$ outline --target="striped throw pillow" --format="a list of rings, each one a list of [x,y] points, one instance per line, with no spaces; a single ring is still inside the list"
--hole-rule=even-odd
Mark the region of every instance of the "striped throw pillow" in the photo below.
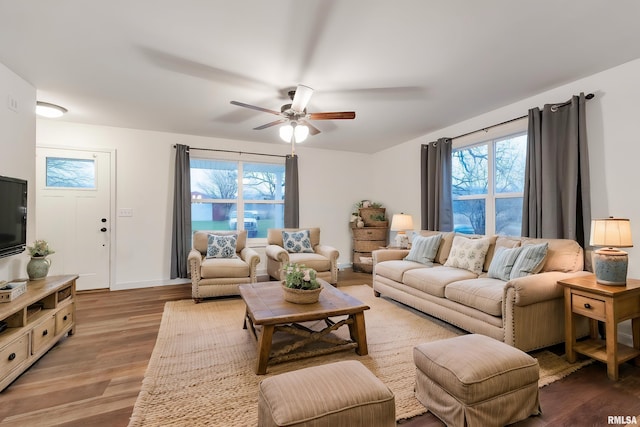
[[[487,273],[488,277],[494,278],[506,281],[509,280],[514,265],[522,249],[523,248],[518,246],[513,248],[497,247]]]
[[[514,264],[510,274],[510,279],[522,277],[540,272],[544,264],[548,249],[548,243],[545,243],[521,246],[523,247]]]
[[[432,236],[426,237],[420,235],[414,232],[411,249],[408,255],[404,259],[409,261],[413,261],[428,265],[432,265],[435,258],[442,238],[442,234],[437,234]]]

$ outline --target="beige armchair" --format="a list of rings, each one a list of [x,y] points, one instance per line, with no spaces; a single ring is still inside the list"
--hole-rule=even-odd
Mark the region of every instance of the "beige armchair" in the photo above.
[[[333,247],[320,244],[320,228],[280,228],[278,229],[268,229],[267,236],[267,245],[266,249],[267,269],[269,276],[277,280],[283,280],[284,276],[282,272],[283,266],[287,263],[297,263],[316,270],[318,278],[325,280],[335,286],[338,280],[338,273],[337,260],[339,256],[338,250]],[[292,253],[284,248],[283,235],[282,231],[300,231],[303,230],[309,230],[310,241],[313,253]]]
[[[258,253],[252,248],[246,247],[247,231],[222,231],[206,230],[195,232],[193,238],[193,249],[189,252],[188,261],[192,284],[192,297],[196,303],[200,302],[203,298],[230,295],[239,295],[238,284],[257,283],[256,268],[260,260]],[[207,258],[208,242],[208,234],[225,235],[237,234],[235,257],[225,258]]]

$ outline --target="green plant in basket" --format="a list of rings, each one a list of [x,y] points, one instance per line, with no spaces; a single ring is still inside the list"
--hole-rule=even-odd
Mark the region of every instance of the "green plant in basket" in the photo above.
[[[322,287],[316,278],[316,271],[310,268],[307,268],[303,265],[292,263],[286,263],[283,269],[285,273],[285,281],[284,285],[289,288],[307,290],[313,290]]]
[[[48,255],[55,253],[55,251],[49,248],[47,241],[43,240],[35,240],[33,246],[26,246],[29,252],[32,257],[45,257]]]

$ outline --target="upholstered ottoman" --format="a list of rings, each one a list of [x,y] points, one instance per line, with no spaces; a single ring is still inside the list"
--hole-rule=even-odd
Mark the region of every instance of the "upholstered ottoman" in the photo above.
[[[263,427],[270,426],[325,426],[329,427],[342,426],[348,427],[359,426],[395,426],[395,399],[393,393],[359,361],[342,361],[334,363],[307,368],[274,376],[263,380],[259,385],[258,408],[258,425]]]
[[[538,389],[539,369],[537,360],[518,349],[484,335],[471,334],[417,345],[412,354],[417,368],[415,396],[431,412],[449,426],[502,426],[519,421],[540,413]]]

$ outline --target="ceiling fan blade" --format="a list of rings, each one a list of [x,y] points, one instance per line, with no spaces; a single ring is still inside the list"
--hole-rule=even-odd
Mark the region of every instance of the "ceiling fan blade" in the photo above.
[[[236,101],[230,101],[231,104],[242,107],[260,111],[273,114],[276,115],[281,115],[281,113],[276,111],[248,104]]]
[[[291,109],[297,112],[303,112],[307,106],[313,93],[313,89],[307,86],[303,85],[298,85],[296,89],[294,97],[292,101]]]
[[[277,120],[254,128],[252,129],[256,130],[260,130],[286,122],[288,120],[285,118],[284,118]]]
[[[353,112],[334,112],[314,113],[310,113],[307,118],[310,120],[324,120],[347,119],[353,119],[356,117],[356,113],[352,111]]]
[[[300,120],[299,123],[302,124],[303,124],[309,128],[309,132],[312,136],[315,135],[319,134],[321,131],[306,120]]]

